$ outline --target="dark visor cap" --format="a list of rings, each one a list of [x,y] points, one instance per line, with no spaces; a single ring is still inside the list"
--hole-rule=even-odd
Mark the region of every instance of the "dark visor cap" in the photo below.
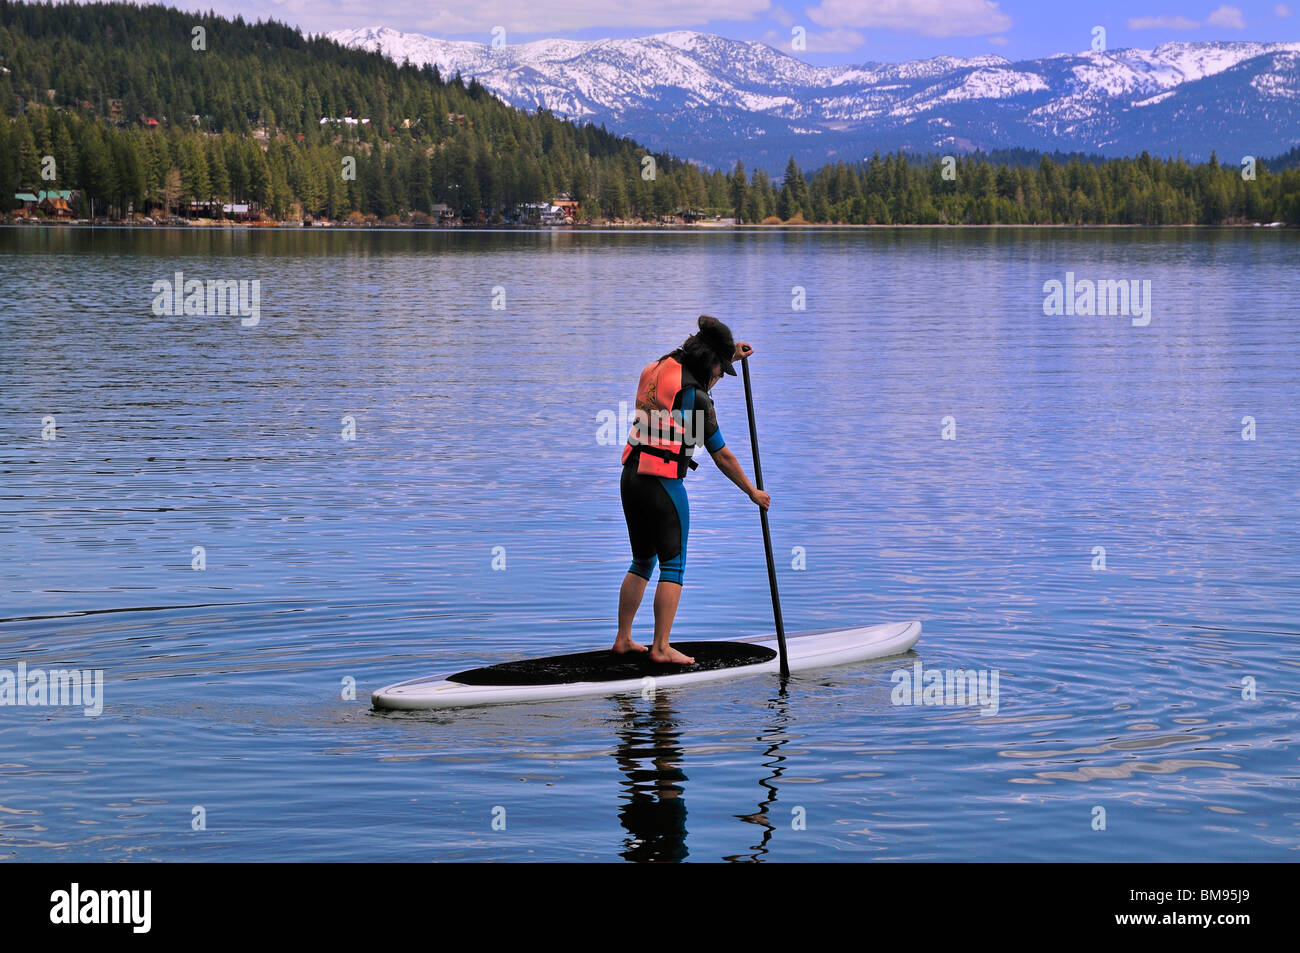
[[[720,364],[724,374],[736,376],[732,360],[735,353],[735,342],[732,333],[726,324],[709,315],[700,315],[698,322],[698,336],[712,351]]]

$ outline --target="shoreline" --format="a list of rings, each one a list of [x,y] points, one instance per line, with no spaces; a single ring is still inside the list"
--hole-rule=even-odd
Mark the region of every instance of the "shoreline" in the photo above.
[[[168,224],[78,220],[30,221],[0,221],[0,227],[15,229],[86,229],[263,231],[358,232],[384,231],[453,233],[458,232],[602,232],[619,231],[642,232],[723,232],[797,230],[869,230],[914,229],[956,230],[971,229],[1039,229],[1050,230],[1083,229],[1095,230],[1114,229],[1293,229],[1297,227],[1284,222],[1246,222],[1213,224],[1182,223],[1172,224],[1067,223],[1057,224],[1031,223],[907,223],[873,224],[834,223],[712,224],[704,225],[631,223],[581,224],[558,226],[487,224],[440,226],[406,224],[308,225],[293,222]]]

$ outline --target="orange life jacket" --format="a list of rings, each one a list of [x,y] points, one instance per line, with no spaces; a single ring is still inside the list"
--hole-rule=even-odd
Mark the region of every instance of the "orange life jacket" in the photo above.
[[[637,455],[637,473],[674,479],[684,478],[688,468],[694,469],[699,466],[688,453],[680,410],[674,413],[673,405],[682,387],[682,365],[673,357],[666,357],[647,366],[640,376],[636,401],[636,414],[621,459],[625,465],[633,453]]]

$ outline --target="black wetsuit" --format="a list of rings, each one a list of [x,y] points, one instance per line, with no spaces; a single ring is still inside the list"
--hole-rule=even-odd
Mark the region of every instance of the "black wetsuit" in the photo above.
[[[673,479],[637,473],[638,454],[634,452],[623,466],[620,488],[633,559],[628,571],[649,580],[657,559],[660,567],[660,581],[682,584],[683,580],[689,527],[689,504],[682,478]],[[680,390],[673,403],[674,418],[680,416],[686,432],[686,445],[692,447],[702,446],[713,454],[726,445],[719,430],[712,399],[683,366]]]

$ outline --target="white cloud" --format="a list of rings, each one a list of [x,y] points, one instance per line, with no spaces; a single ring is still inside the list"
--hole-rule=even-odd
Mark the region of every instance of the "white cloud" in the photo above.
[[[1207,19],[1208,25],[1231,29],[1244,29],[1245,25],[1242,11],[1236,7],[1225,5],[1219,7],[1211,13]]]
[[[822,32],[812,31],[806,33],[805,40],[806,48],[802,50],[794,50],[791,46],[792,37],[789,31],[769,30],[761,37],[761,41],[783,52],[798,56],[805,53],[848,52],[858,49],[866,42],[866,37],[861,33],[851,30],[830,30]]]
[[[1126,22],[1130,30],[1197,30],[1203,25],[1197,21],[1178,15],[1161,14],[1161,15],[1131,18]],[[1243,12],[1235,6],[1223,5],[1212,11],[1204,25],[1229,29],[1245,29]],[[1279,16],[1289,15],[1289,10],[1283,5],[1278,5],[1274,12]]]
[[[1008,45],[1010,41],[1006,37],[998,35],[988,37],[988,43],[999,46],[1004,46]]]
[[[991,0],[821,0],[820,4],[807,10],[807,15],[820,26],[839,28],[880,28],[919,33],[936,37],[979,35],[1004,31],[1011,26],[1011,19]]]
[[[747,21],[772,10],[771,0],[643,0],[483,0],[467,3],[462,0],[387,0],[381,5],[369,0],[211,0],[198,5],[226,16],[241,15],[247,20],[275,18],[313,33],[372,25],[385,25],[396,29],[442,36],[481,36],[483,42],[490,41],[492,28],[500,25],[506,29],[508,43],[511,34],[552,36],[587,28],[643,28],[663,30],[699,27],[711,21]]]
[[[1127,19],[1127,27],[1132,30],[1170,29],[1175,30],[1191,30],[1198,29],[1200,25],[1197,21],[1176,15],[1160,15],[1156,16],[1147,16]]]
[[[768,15],[778,24],[788,29],[796,25],[797,21],[793,14],[781,7],[777,6],[772,7]]]
[[[1291,10],[1284,4],[1279,4],[1275,6],[1274,11],[1275,15],[1280,18],[1285,18],[1291,16]]]

